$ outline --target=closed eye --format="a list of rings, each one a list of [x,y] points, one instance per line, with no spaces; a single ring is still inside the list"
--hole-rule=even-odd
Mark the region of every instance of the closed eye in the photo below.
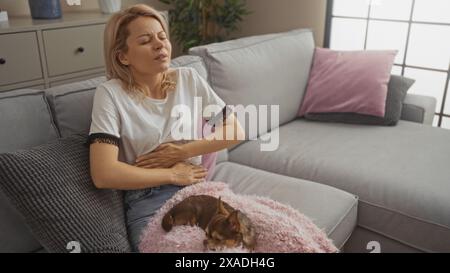
[[[155,35],[146,33],[147,34],[143,34],[139,36],[138,35],[138,39],[142,39],[140,41],[141,44],[146,44],[153,41],[153,38],[154,36]],[[158,38],[161,40],[166,40],[167,38],[166,33],[163,31],[162,31],[158,33]],[[144,40],[143,38],[144,36]]]
[[[142,45],[150,43],[152,40],[150,37],[149,39],[147,39],[140,41],[141,46]]]

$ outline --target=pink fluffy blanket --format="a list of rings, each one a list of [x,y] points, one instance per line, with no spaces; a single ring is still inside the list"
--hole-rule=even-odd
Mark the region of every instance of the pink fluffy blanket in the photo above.
[[[150,220],[142,235],[139,248],[141,252],[149,253],[162,252],[205,252],[203,244],[205,233],[200,227],[180,226],[175,226],[171,231],[166,233],[161,226],[162,217],[175,205],[187,197],[193,195],[207,195],[219,197],[233,207],[242,211],[250,218],[257,234],[257,245],[254,252],[283,252],[310,253],[339,252],[324,232],[320,229],[307,217],[293,208],[265,197],[236,194],[231,191],[226,183],[218,182],[204,182],[184,188],[178,192],[162,206]],[[224,249],[214,252],[248,252],[247,249],[240,247],[231,249]]]

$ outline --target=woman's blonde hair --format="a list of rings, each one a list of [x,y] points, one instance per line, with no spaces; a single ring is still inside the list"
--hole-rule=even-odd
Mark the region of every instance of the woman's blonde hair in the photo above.
[[[127,26],[134,20],[140,17],[150,17],[156,19],[161,25],[169,40],[169,33],[166,21],[162,15],[156,9],[144,4],[137,4],[116,13],[109,19],[106,25],[104,35],[104,53],[107,79],[119,79],[124,86],[125,90],[131,93],[146,95],[143,90],[143,89],[135,80],[128,66],[122,64],[119,59],[119,53],[126,53],[128,50],[127,39],[130,34]],[[174,87],[175,83],[170,80],[166,72],[164,72],[161,89],[164,93],[170,88]]]

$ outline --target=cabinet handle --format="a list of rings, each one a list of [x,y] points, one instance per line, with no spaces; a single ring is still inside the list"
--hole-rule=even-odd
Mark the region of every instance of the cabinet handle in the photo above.
[[[6,60],[2,58],[0,58],[0,65],[4,65],[6,62]]]
[[[85,48],[83,47],[78,47],[76,51],[78,53],[83,53],[85,50]]]

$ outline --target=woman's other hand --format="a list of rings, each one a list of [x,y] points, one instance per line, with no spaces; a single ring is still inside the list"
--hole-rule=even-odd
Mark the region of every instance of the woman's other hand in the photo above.
[[[166,144],[161,144],[158,148],[151,152],[147,154],[141,156],[136,159],[135,166],[143,168],[169,168],[173,166],[177,163],[182,162],[189,158],[188,153],[184,150],[182,145],[170,143],[164,143]]]
[[[182,162],[184,163],[178,163],[174,165],[171,169],[171,183],[180,186],[185,186],[205,181],[204,180],[207,175],[207,171],[204,167]]]

